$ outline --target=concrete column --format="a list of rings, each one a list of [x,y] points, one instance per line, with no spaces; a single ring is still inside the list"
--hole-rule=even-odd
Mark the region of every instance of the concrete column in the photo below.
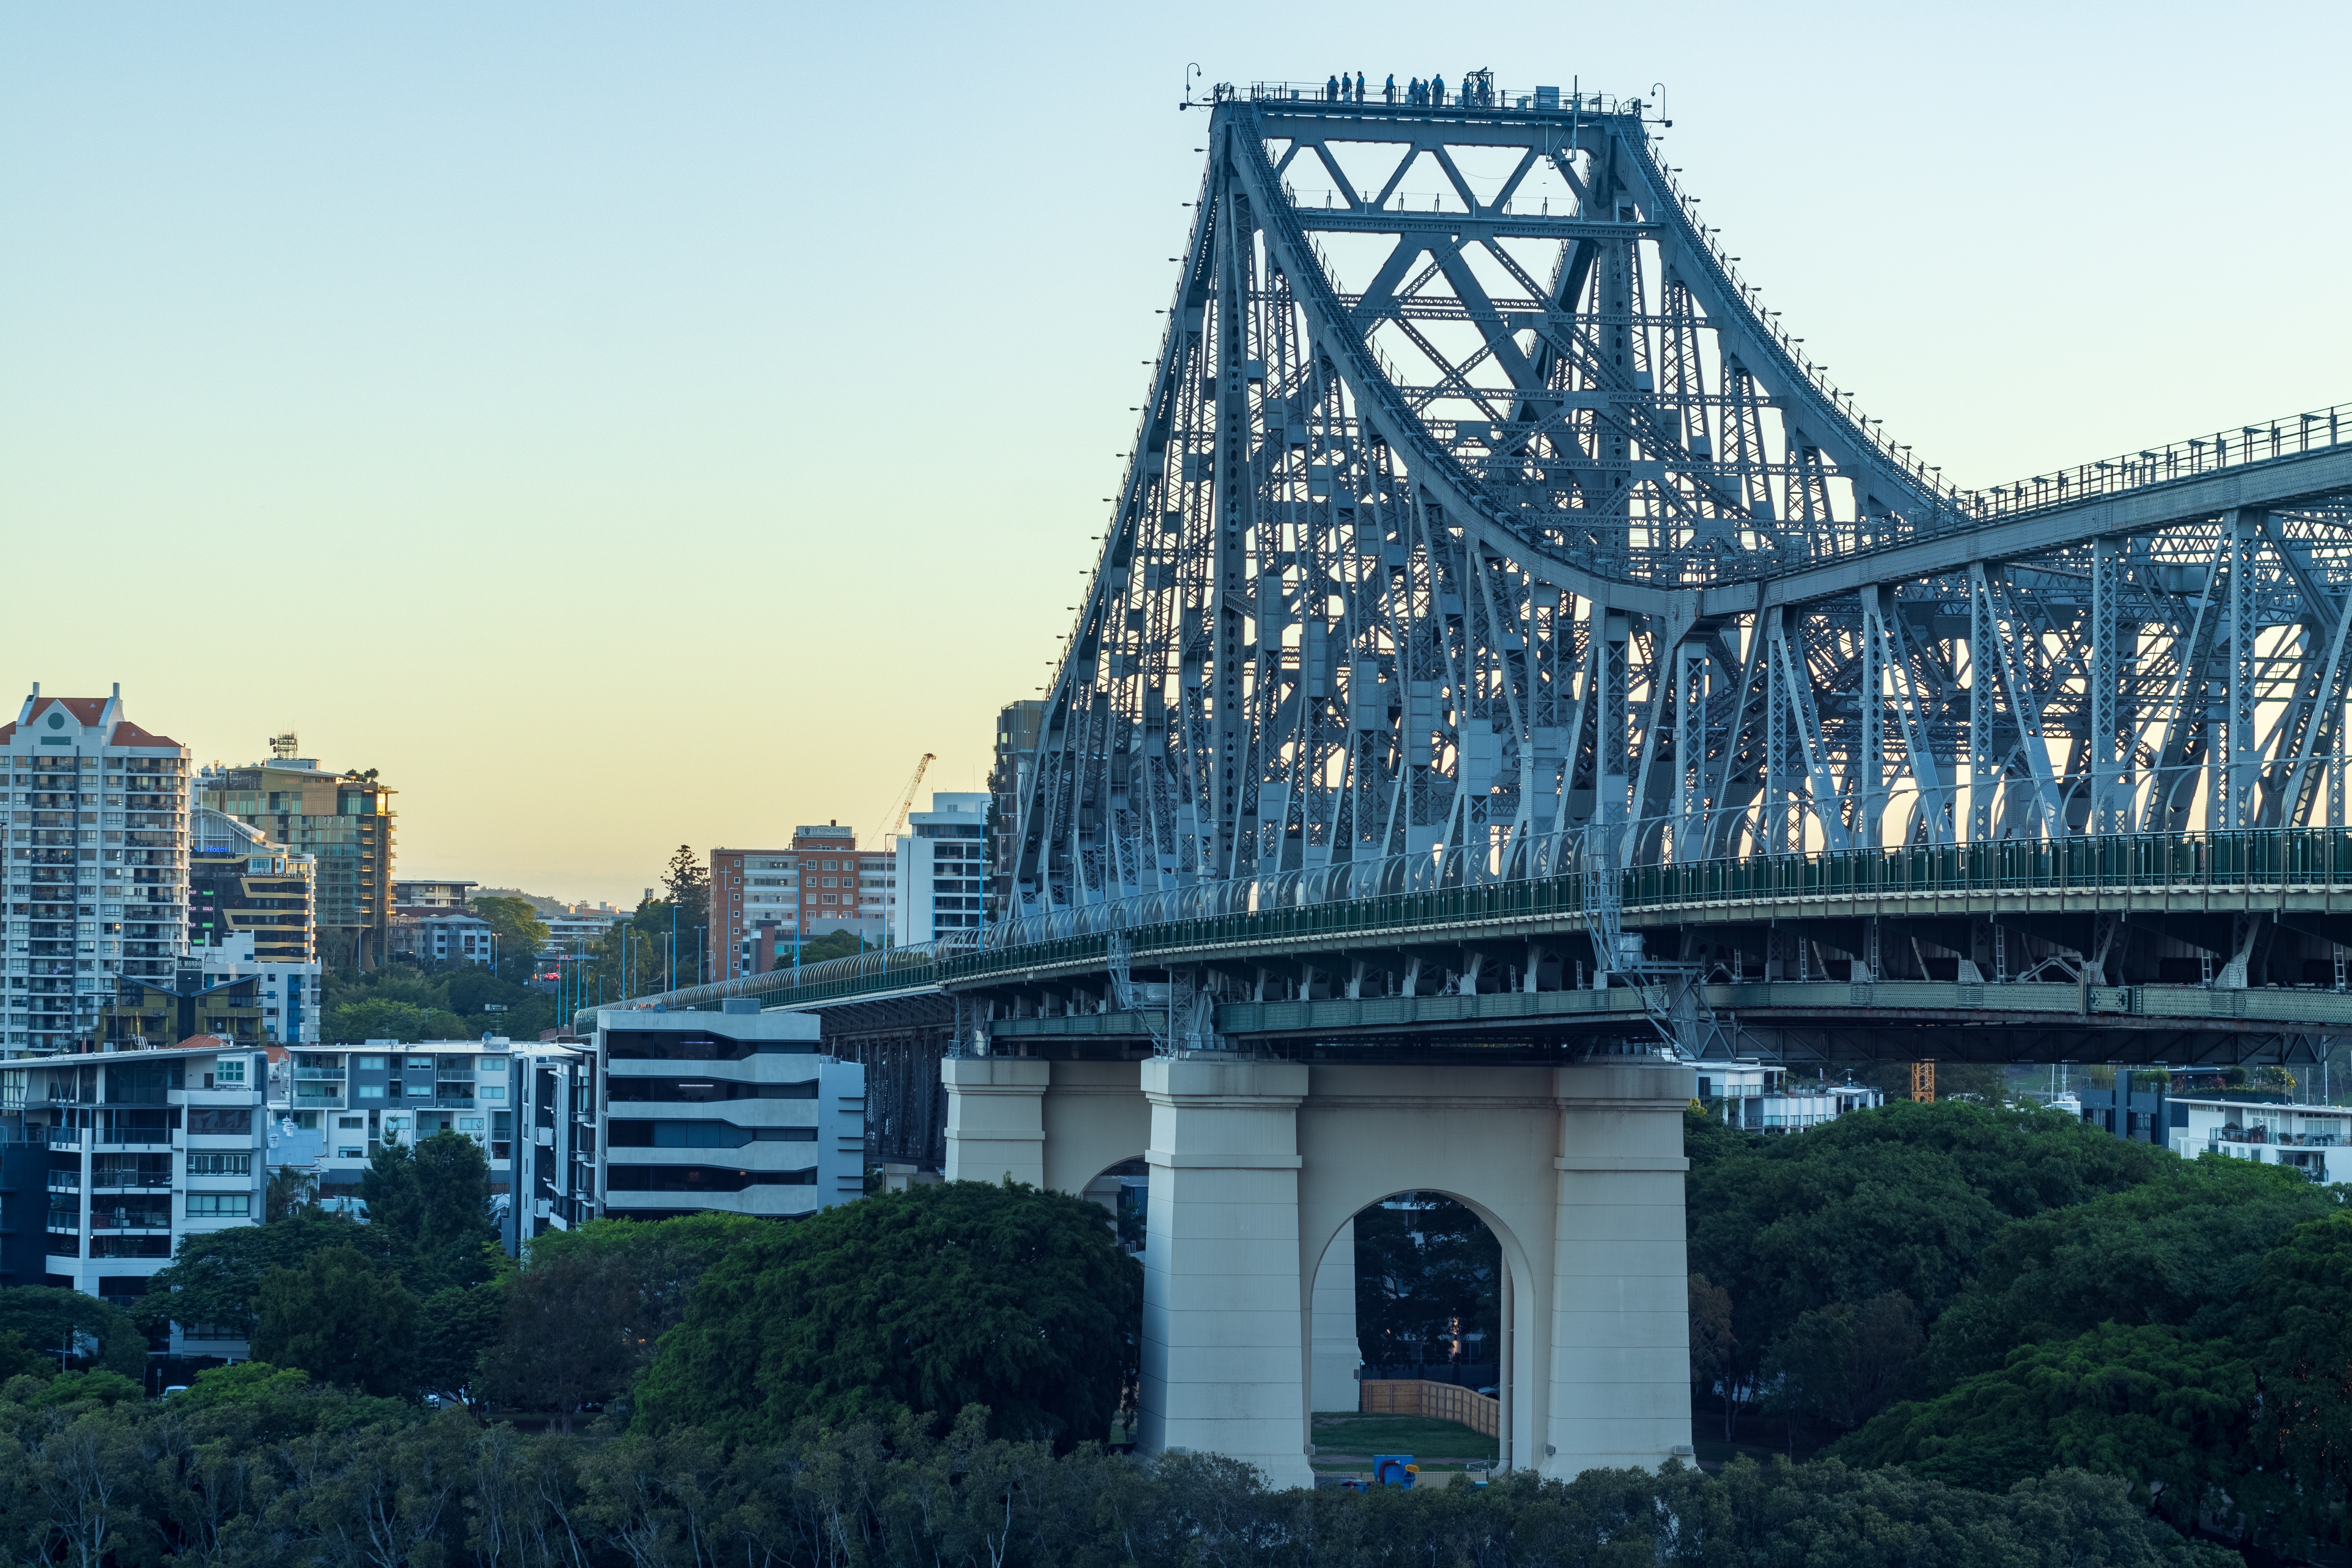
[[[1308,1089],[1308,1068],[1301,1064],[1201,1056],[1144,1062],[1140,1082],[1151,1109],[1139,1444],[1145,1452],[1217,1452],[1254,1464],[1277,1487],[1311,1485],[1301,1407],[1306,1369],[1298,1211],[1297,1107]]]
[[[1498,1281],[1498,1374],[1497,1468],[1505,1470],[1514,1468],[1515,1375],[1516,1302],[1509,1258],[1502,1260]]]
[[[1361,1363],[1356,1324],[1356,1270],[1353,1220],[1343,1225],[1324,1255],[1315,1279],[1311,1301],[1310,1406],[1313,1411],[1355,1411],[1360,1403],[1356,1372]]]
[[[1009,1058],[947,1058],[942,1061],[942,1079],[949,1093],[944,1176],[947,1181],[973,1180],[994,1184],[1006,1178],[1043,1188],[1045,1184],[1045,1138],[1042,1101],[1049,1082],[1050,1064],[1045,1060]]]
[[[1653,1058],[1629,1058],[1556,1070],[1560,1121],[1549,1414],[1539,1455],[1526,1456],[1547,1476],[1566,1479],[1595,1467],[1656,1467],[1669,1458],[1692,1454],[1688,1369],[1687,1268],[1680,1116],[1696,1086],[1693,1069]]]

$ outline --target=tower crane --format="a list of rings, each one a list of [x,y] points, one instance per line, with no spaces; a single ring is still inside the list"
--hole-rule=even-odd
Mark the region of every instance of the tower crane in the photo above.
[[[882,837],[886,842],[902,830],[911,808],[911,804],[930,763],[935,760],[935,754],[927,752],[919,759],[900,797],[887,820]]]

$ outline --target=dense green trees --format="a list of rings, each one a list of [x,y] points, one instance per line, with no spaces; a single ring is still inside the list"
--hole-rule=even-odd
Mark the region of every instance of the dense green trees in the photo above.
[[[638,1389],[639,1422],[656,1433],[691,1426],[738,1437],[777,1439],[806,1417],[837,1424],[906,1411],[940,1415],[985,1404],[993,1435],[1053,1441],[1057,1447],[1104,1436],[1136,1373],[1141,1291],[1140,1266],[1118,1249],[1100,1207],[1076,1197],[1021,1187],[954,1183],[876,1197],[824,1210],[735,1247],[705,1273]]]
[[[322,1382],[381,1395],[404,1394],[414,1387],[417,1300],[389,1270],[382,1269],[355,1247],[335,1247],[311,1253],[299,1267],[274,1268],[264,1276],[257,1298],[257,1322],[251,1343],[256,1360],[301,1370]]]
[[[1372,1365],[1447,1362],[1454,1335],[1479,1336],[1463,1360],[1493,1360],[1499,1313],[1500,1247],[1492,1231],[1466,1206],[1438,1193],[1402,1193],[1361,1212],[1353,1222],[1357,1277],[1358,1337],[1365,1361]]]
[[[1088,1446],[1059,1457],[1048,1446],[988,1437],[988,1412],[973,1407],[940,1430],[917,1418],[797,1429],[773,1443],[725,1443],[693,1430],[597,1440],[538,1436],[324,1388],[298,1373],[251,1363],[207,1373],[170,1402],[142,1402],[91,1373],[0,1388],[0,1553],[12,1563],[273,1568],[285,1564],[405,1564],[440,1568],[689,1568],[826,1563],[870,1568],[1359,1568],[1367,1563],[1440,1563],[1465,1568],[1664,1567],[1900,1563],[1913,1568],[2221,1568],[2237,1558],[2186,1541],[2135,1507],[2119,1480],[2058,1470],[1998,1493],[1955,1488],[1899,1471],[1738,1460],[1722,1473],[1592,1471],[1570,1482],[1543,1482],[1522,1471],[1478,1489],[1268,1491],[1248,1468],[1211,1455],[1137,1463]]]
[[[146,1360],[144,1336],[131,1314],[110,1303],[69,1289],[40,1286],[17,1286],[0,1290],[0,1335],[15,1335],[7,1361],[21,1368],[26,1356],[37,1358],[46,1366],[59,1366],[61,1351],[67,1363],[77,1361],[138,1379],[144,1374]]]

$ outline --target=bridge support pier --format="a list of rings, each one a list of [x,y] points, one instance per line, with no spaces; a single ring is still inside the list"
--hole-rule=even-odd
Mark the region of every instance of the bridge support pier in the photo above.
[[[1313,1410],[1354,1408],[1353,1218],[1401,1191],[1442,1192],[1472,1208],[1497,1237],[1503,1267],[1502,1403],[1507,1462],[1561,1479],[1598,1466],[1654,1466],[1691,1450],[1681,1113],[1696,1085],[1691,1069],[1654,1057],[1599,1058],[1579,1065],[1276,1061],[1205,1054],[1111,1062],[995,1058],[947,1060],[949,1178],[1026,1180],[1075,1194],[1116,1163],[1141,1153],[1149,1173],[1139,1444],[1145,1451],[1217,1451],[1258,1466],[1275,1485],[1307,1485]]]
[[[1146,1451],[1217,1452],[1256,1465],[1275,1486],[1311,1486],[1304,1423],[1307,1311],[1300,1261],[1297,1110],[1308,1088],[1308,1068],[1303,1064],[1205,1057],[1155,1058],[1143,1064],[1140,1085],[1151,1109],[1139,1444]]]
[[[997,1183],[1006,1178],[1040,1187],[1045,1186],[1044,1098],[1050,1082],[1050,1064],[1045,1060],[1012,1058],[947,1058],[941,1063],[948,1105],[943,1179]]]

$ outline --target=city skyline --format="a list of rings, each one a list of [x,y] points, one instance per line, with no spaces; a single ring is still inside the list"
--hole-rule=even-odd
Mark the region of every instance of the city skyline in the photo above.
[[[629,905],[674,847],[772,842],[798,821],[840,820],[873,841],[918,754],[938,752],[929,789],[984,788],[994,715],[1045,680],[1118,474],[1198,177],[1199,117],[1175,110],[1190,59],[1211,79],[1497,71],[1630,93],[1662,81],[1668,155],[1786,321],[1894,433],[1969,485],[2334,402],[2351,325],[2308,310],[2294,274],[2347,237],[2328,156],[2345,130],[2322,75],[2344,23],[2317,6],[2259,6],[2259,23],[2218,33],[2184,8],[1994,8],[1951,20],[1826,10],[1809,25],[1702,7],[1673,40],[1629,16],[1505,60],[1451,20],[1377,5],[1315,17],[1217,9],[1177,22],[1028,6],[984,19],[937,9],[920,28],[744,7],[329,17],[270,6],[224,14],[16,14],[0,23],[0,189],[20,242],[1,260],[0,499],[24,582],[105,581],[113,624],[63,647],[25,615],[0,632],[20,692],[123,695],[141,721],[184,739],[196,765],[257,762],[285,728],[329,768],[376,768],[400,796],[400,870]],[[2230,210],[2295,215],[2293,252],[2242,268],[2184,247],[2190,215],[2220,198]],[[2260,159],[2205,124],[2252,109],[2264,132]],[[274,637],[227,635],[246,615],[272,616]]]

